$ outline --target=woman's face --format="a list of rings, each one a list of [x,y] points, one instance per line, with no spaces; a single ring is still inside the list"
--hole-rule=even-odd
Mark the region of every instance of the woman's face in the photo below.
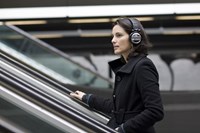
[[[112,33],[113,37],[111,42],[112,42],[114,50],[114,53],[118,55],[122,55],[123,57],[127,58],[127,57],[131,50],[132,46],[132,45],[129,40],[129,34],[126,33],[124,29],[120,26],[119,25],[115,25],[112,30]]]

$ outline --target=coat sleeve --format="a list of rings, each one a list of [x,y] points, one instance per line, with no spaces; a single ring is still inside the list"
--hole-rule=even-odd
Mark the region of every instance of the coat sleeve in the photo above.
[[[158,74],[156,69],[154,65],[151,61],[146,61],[138,64],[136,68],[136,74],[137,86],[139,90],[144,106],[144,110],[139,114],[133,118],[130,119],[123,124],[123,126],[124,130],[128,132],[130,131],[143,132],[141,131],[147,129],[152,126],[158,121],[162,119],[163,119],[164,114],[163,111],[163,107],[160,94],[158,80]]]
[[[97,110],[105,113],[110,114],[113,108],[113,103],[112,99],[107,98],[103,98],[99,96],[95,95],[91,95],[88,101],[88,105],[92,108],[93,108]]]

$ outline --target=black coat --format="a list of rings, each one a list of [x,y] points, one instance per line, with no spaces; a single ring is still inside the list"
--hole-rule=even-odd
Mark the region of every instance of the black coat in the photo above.
[[[156,69],[154,65],[151,60],[144,55],[138,55],[129,59],[128,63],[124,63],[121,59],[122,58],[109,62],[110,66],[116,75],[115,78],[115,84],[113,94],[113,98],[109,99],[104,99],[99,96],[93,95],[90,98],[88,103],[90,107],[94,108],[103,112],[112,114],[109,123],[108,121],[108,126],[115,128],[122,124],[124,129],[128,133],[155,133],[153,126],[156,122],[162,119],[164,115],[162,103],[159,89],[158,78],[158,74]]]

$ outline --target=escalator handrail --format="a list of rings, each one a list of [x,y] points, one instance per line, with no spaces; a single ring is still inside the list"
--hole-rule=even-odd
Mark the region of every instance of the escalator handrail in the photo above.
[[[0,94],[1,98],[2,98],[8,101],[25,110],[29,112],[37,117],[42,119],[43,120],[44,120],[48,123],[53,125],[66,132],[70,131],[78,133],[81,131],[84,132],[84,130],[83,130],[69,122],[64,120],[58,116],[57,116],[51,112],[42,108],[39,106],[29,101],[23,97],[20,97],[22,96],[16,94],[10,90],[11,87],[1,85],[0,88]],[[13,131],[16,132],[16,131],[17,130]],[[5,125],[4,126],[5,128]]]
[[[90,118],[89,116],[82,114],[84,113],[78,112],[79,111],[68,106],[65,105],[67,104],[64,104],[54,98],[51,98],[51,100],[55,100],[53,101],[57,103],[55,104],[59,104],[59,106],[62,106],[62,109],[67,108],[69,109],[70,107],[71,109],[72,110],[77,113],[78,113],[79,116],[84,117],[84,118],[89,120],[93,122],[91,123],[95,123],[95,125],[104,126],[102,127],[106,128],[108,127],[98,121],[95,120]],[[35,88],[35,92],[37,92],[36,96],[38,93],[42,93],[41,90],[37,89],[37,91]],[[32,86],[28,86],[33,88],[31,89],[30,90],[30,91],[34,90],[34,87]],[[18,77],[14,80],[18,80],[19,83],[19,77]],[[48,95],[44,93],[41,95],[45,96],[43,95],[47,96]],[[10,75],[10,77],[13,77],[15,75]],[[1,73],[5,73],[6,70],[5,70]],[[9,77],[9,75],[5,76],[8,77]],[[50,98],[49,96],[48,99],[50,99]],[[33,97],[32,95],[31,97]],[[22,90],[21,91],[22,93]]]
[[[52,97],[42,92],[38,89],[35,87],[28,84],[14,76],[9,74],[8,72],[4,72],[7,70],[3,70],[2,72],[3,76],[1,77],[3,77],[2,81],[5,83],[8,82],[8,84],[14,86],[15,84],[15,88],[20,89],[19,92],[24,94],[25,96],[26,94],[26,99],[28,96],[30,101],[32,98],[38,102],[43,103],[43,105],[47,105],[45,107],[46,109],[50,109],[50,108],[54,110],[53,112],[59,112],[60,115],[61,113],[60,117],[64,116],[73,117],[70,119],[74,120],[87,124],[87,127],[89,127],[95,131],[102,132],[112,132],[112,129],[111,129],[99,122],[92,119],[91,119],[82,113],[65,104],[64,104]]]
[[[70,94],[72,91],[64,86],[60,84],[45,76],[41,74],[40,73],[40,72],[34,70],[29,68],[30,67],[28,67],[17,61],[12,59],[6,55],[2,53],[1,54],[2,60],[7,61],[10,63],[12,63],[17,69],[18,70],[19,70],[25,73],[28,73],[29,76],[33,77],[33,78],[41,81],[41,79],[43,83],[48,85],[49,86],[53,87],[54,89],[59,91],[60,92],[68,94]],[[90,110],[92,109],[90,108],[81,101],[76,99],[71,99],[73,100],[82,106]],[[96,110],[91,110],[94,112],[95,112],[105,118],[107,119],[111,118],[109,116],[103,113]]]

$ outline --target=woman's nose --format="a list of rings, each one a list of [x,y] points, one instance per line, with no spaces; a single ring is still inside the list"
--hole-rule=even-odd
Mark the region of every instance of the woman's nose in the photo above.
[[[112,45],[113,44],[116,42],[114,38],[114,36],[111,41]]]

